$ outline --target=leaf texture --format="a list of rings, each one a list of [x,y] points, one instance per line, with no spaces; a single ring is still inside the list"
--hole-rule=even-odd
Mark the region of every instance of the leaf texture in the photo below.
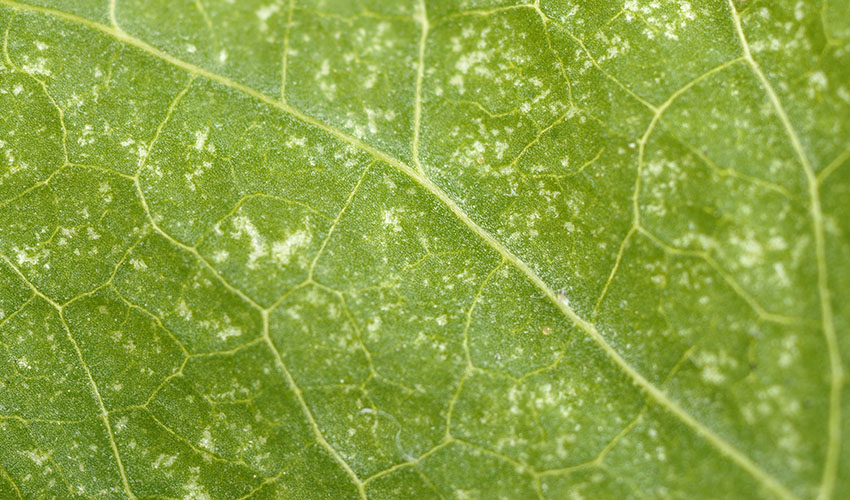
[[[0,0],[3,52],[0,61],[0,498],[54,499],[817,499],[850,498],[850,394],[845,381],[850,355],[850,6],[848,0],[626,0],[517,2],[509,0],[110,0]]]

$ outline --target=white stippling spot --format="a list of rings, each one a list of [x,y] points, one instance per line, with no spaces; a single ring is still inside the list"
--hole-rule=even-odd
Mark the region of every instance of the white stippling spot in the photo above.
[[[398,209],[394,208],[383,212],[383,223],[384,227],[391,230],[395,232],[401,232],[402,228],[400,224],[400,221],[396,213],[397,213]]]
[[[273,243],[271,251],[271,255],[275,261],[282,265],[288,265],[292,256],[300,249],[305,247],[311,242],[312,238],[310,234],[303,230],[299,230],[289,236],[284,240]]]
[[[202,131],[196,131],[194,135],[195,135],[195,141],[194,148],[197,150],[204,150],[208,135],[209,129],[205,129]]]
[[[266,255],[268,250],[266,241],[248,217],[242,215],[234,218],[232,223],[235,230],[233,233],[233,238],[240,238],[245,234],[249,239],[251,250],[248,257],[248,261],[247,265],[249,269],[255,269],[257,260]]]
[[[243,332],[240,328],[229,326],[219,331],[217,337],[223,341],[227,341],[228,338],[241,336]]]

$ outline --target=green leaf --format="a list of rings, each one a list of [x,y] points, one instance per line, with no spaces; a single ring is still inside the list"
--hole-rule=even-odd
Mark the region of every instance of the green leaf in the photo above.
[[[846,0],[538,0],[528,5],[509,0],[111,0],[0,0],[0,492],[2,499],[707,499],[850,499],[850,336],[850,3]]]

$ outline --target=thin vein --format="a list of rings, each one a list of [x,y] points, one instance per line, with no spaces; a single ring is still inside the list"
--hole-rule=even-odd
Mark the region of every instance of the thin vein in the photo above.
[[[68,480],[67,474],[64,470],[63,466],[59,464],[54,456],[54,452],[49,450],[47,460],[50,465],[56,469],[56,472],[71,497],[75,496],[76,491],[71,485]],[[34,421],[33,419],[20,419],[19,421],[25,428],[30,440],[38,448],[42,450],[46,448],[36,436],[32,429],[30,423]],[[63,432],[67,438],[67,432],[63,428]],[[92,497],[86,495],[86,497],[91,499]]]
[[[417,18],[421,26],[421,32],[419,44],[414,109],[414,120],[412,144],[412,157],[415,165],[418,171],[425,174],[421,163],[419,147],[421,128],[422,106],[422,94],[424,75],[425,53],[429,27],[425,0],[419,0],[417,12]]]
[[[20,307],[10,314],[8,314],[1,319],[0,320],[0,330],[8,323],[23,311],[37,296],[34,292]],[[8,343],[2,342],[1,344],[8,347]]]
[[[799,197],[792,193],[782,185],[763,179],[759,177],[747,174],[730,167],[721,167],[699,148],[675,132],[668,129],[667,133],[687,149],[720,177],[731,177],[736,179],[779,194],[784,197],[790,200],[799,200]]]
[[[23,500],[23,497],[20,490],[12,477],[8,473],[4,467],[0,464],[0,473],[13,488],[18,499]]]
[[[596,467],[602,467],[607,456],[618,444],[621,440],[631,432],[643,418],[649,409],[649,405],[645,404],[642,408],[605,446],[595,457],[590,460],[577,464],[564,467],[543,470],[538,472],[538,476],[556,475]],[[690,357],[698,346],[695,344],[686,350],[674,365],[669,372],[662,383],[662,387],[667,386],[683,365]]]
[[[363,481],[365,485],[375,480],[405,468],[414,467],[431,455],[445,447],[455,442],[454,438],[448,438],[442,440],[438,443],[412,460],[410,460],[396,464],[388,468],[375,473],[367,478]]]
[[[101,417],[106,428],[110,445],[119,473],[124,491],[131,500],[136,498],[130,488],[128,479],[115,440],[109,416],[96,383],[78,345],[64,316],[63,307],[38,289],[5,255],[0,256],[6,263],[22,280],[33,292],[47,302],[57,310],[59,319],[74,350],[80,365],[84,371],[92,390],[101,413]]]
[[[116,12],[117,8],[117,0],[109,0],[109,18],[112,25],[116,30],[121,30],[120,26],[118,25]]]
[[[628,86],[613,75],[603,69],[596,59],[585,45],[584,41],[576,36],[563,25],[556,20],[550,19],[553,25],[557,26],[563,30],[574,42],[578,44],[581,49],[594,67],[631,97],[650,110],[656,113],[657,107],[633,91]]]
[[[557,118],[544,128],[540,130],[533,140],[526,145],[509,165],[511,167],[515,167],[530,149],[540,142],[545,135],[557,126],[563,123],[568,119],[575,115],[577,111],[576,108],[571,106]]]
[[[67,145],[67,140],[68,134],[65,122],[63,109],[59,105],[50,92],[45,81],[36,77],[32,74],[21,69],[13,62],[8,51],[8,37],[13,19],[12,17],[7,25],[4,35],[3,49],[6,61],[14,70],[27,76],[37,83],[42,89],[45,95],[57,112],[61,130],[62,130],[62,145],[64,164],[70,163]]]
[[[818,174],[818,182],[822,185],[825,180],[843,165],[847,164],[850,159],[850,144],[848,147],[825,168]]]
[[[357,475],[339,453],[325,438],[301,391],[284,361],[280,352],[274,344],[270,336],[269,329],[269,312],[264,310],[262,314],[263,324],[263,338],[276,359],[276,362],[284,376],[288,385],[293,393],[310,425],[318,443],[330,453],[333,458],[350,478],[357,488],[359,496],[363,500],[367,500],[364,484]]]
[[[672,246],[642,226],[638,226],[637,231],[658,247],[668,254],[701,259],[720,275],[721,277],[738,296],[746,302],[759,318],[765,321],[785,325],[803,325],[810,322],[807,318],[783,315],[771,312],[766,309],[731,275],[706,251],[685,249]]]
[[[193,0],[194,5],[201,15],[203,19],[205,24],[213,36],[215,36],[215,32],[213,24],[205,9],[201,0]]]
[[[494,276],[505,264],[505,260],[500,260],[498,264],[490,271],[482,281],[467,311],[464,327],[462,334],[462,344],[466,366],[458,381],[458,384],[449,402],[446,414],[446,425],[444,439],[449,441],[452,437],[451,430],[455,407],[463,391],[466,381],[472,374],[475,368],[472,358],[469,346],[469,331],[471,327],[474,312],[483,297],[484,291]]]
[[[177,106],[184,96],[189,90],[196,77],[196,74],[190,74],[189,78],[182,90],[178,92],[168,107],[165,115],[163,119],[158,125],[153,137],[145,149],[144,155],[139,162],[135,173],[134,178],[138,177],[140,171],[144,168],[151,153],[160,136],[162,131],[170,119]]]
[[[639,200],[641,185],[643,165],[645,162],[645,152],[648,141],[664,114],[679,98],[696,85],[702,81],[714,75],[743,60],[744,59],[739,57],[721,64],[696,77],[670,95],[666,101],[656,108],[653,116],[645,132],[639,141],[638,164],[638,169],[633,197],[633,222],[636,226],[640,224]]]
[[[310,266],[307,280],[312,281],[315,269],[319,260],[338,225],[341,219],[355,197],[361,185],[374,163],[374,161],[365,167],[354,187],[350,193],[336,217],[332,222],[327,235],[323,240]]]
[[[145,412],[152,420],[166,432],[190,448],[194,452],[202,457],[206,461],[211,461],[209,460],[237,465],[241,465],[247,468],[251,467],[242,460],[230,460],[208,450],[200,448],[187,438],[176,431],[166,424],[159,418],[146,406],[140,409]]]
[[[632,200],[633,212],[631,226],[620,244],[616,258],[605,284],[594,306],[593,313],[595,315],[606,295],[620,266],[626,247],[631,236],[641,228],[640,211],[640,195],[641,191],[643,166],[645,162],[645,152],[648,141],[664,114],[680,97],[700,82],[743,60],[743,58],[737,58],[721,64],[696,77],[677,90],[670,94],[667,100],[655,109],[654,115],[639,142],[638,149],[638,163]]]
[[[610,287],[619,269],[627,246],[630,239],[637,230],[637,227],[633,224],[629,229],[622,241],[619,247],[614,264],[610,272],[602,291],[599,296],[593,308],[592,315],[595,315],[598,311],[607,294]]]
[[[142,50],[170,64],[237,90],[270,106],[281,110],[306,124],[314,126],[396,168],[437,198],[463,223],[475,234],[521,272],[568,318],[590,337],[616,365],[663,408],[677,418],[770,490],[783,499],[795,499],[796,496],[739,450],[693,417],[667,395],[638,372],[609,344],[594,325],[581,317],[559,298],[557,293],[547,284],[523,261],[471,219],[462,208],[439,187],[428,178],[399,160],[331,126],[244,85],[174,57],[128,34],[105,25],[68,13],[44,7],[21,4],[13,0],[0,0],[0,3],[15,9],[38,12],[57,17],[95,29]],[[361,484],[358,480],[360,495],[365,498]],[[640,99],[649,108],[655,110],[654,106]],[[342,460],[343,468],[351,469]],[[634,96],[630,90],[625,89],[629,94]]]
[[[190,246],[176,239],[164,230],[156,223],[143,192],[138,178],[135,178],[134,184],[144,212],[148,221],[154,230],[173,245],[190,253],[205,267],[213,274],[224,287],[258,310],[262,310],[265,308],[244,292],[232,284],[204,257],[200,253],[194,246]]]
[[[284,35],[282,54],[281,86],[280,93],[280,101],[285,104],[286,101],[285,92],[286,86],[289,48],[292,25],[293,14],[295,6],[295,0],[290,0],[289,4],[286,27]]]
[[[536,4],[529,4],[522,3],[514,5],[509,5],[487,9],[472,9],[458,12],[447,15],[440,18],[435,21],[435,25],[450,20],[465,17],[475,16],[480,17],[485,17],[504,12],[520,9],[537,9]]]
[[[753,57],[739,16],[732,0],[727,1],[745,59],[761,83],[790,140],[793,149],[804,171],[808,186],[810,201],[810,210],[813,226],[818,274],[818,292],[820,301],[822,328],[829,356],[830,382],[828,429],[828,442],[818,499],[825,500],[832,498],[837,478],[841,441],[841,404],[844,373],[834,321],[830,294],[826,252],[826,240],[818,179],[786,111],[773,87],[760,66]]]
[[[8,46],[9,32],[16,13],[13,11],[7,22],[4,32],[3,42],[2,46],[4,58],[6,62],[10,67],[14,68],[15,66],[10,57],[8,50]]]

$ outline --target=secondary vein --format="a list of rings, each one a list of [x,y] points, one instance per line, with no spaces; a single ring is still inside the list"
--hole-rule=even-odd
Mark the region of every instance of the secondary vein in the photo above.
[[[307,124],[315,127],[367,153],[402,172],[421,187],[431,193],[474,233],[521,272],[567,317],[590,337],[626,375],[660,406],[677,418],[780,498],[787,500],[796,500],[796,496],[782,484],[746,455],[713,431],[697,420],[640,373],[608,343],[594,324],[581,317],[533,270],[522,260],[475,222],[460,206],[429,178],[418,170],[346,133],[298,110],[285,103],[261,93],[243,84],[172,56],[121,30],[65,12],[49,8],[22,4],[12,0],[0,0],[0,3],[15,9],[42,13],[83,25],[111,36],[120,41],[144,51],[153,56],[196,75],[204,77],[241,92],[282,111]]]

